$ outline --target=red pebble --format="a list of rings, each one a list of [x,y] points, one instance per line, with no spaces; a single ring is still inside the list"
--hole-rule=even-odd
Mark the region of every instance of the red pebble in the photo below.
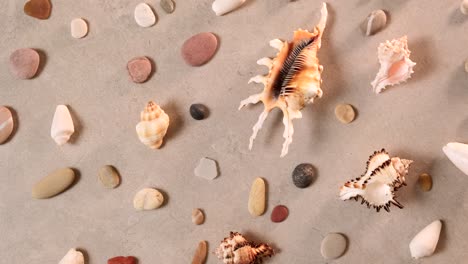
[[[193,36],[187,40],[185,42],[182,47],[181,52],[183,58],[188,65],[195,66],[200,66],[208,62],[215,54],[218,47],[218,41],[215,35],[208,32],[204,32]]]
[[[287,207],[283,205],[277,205],[273,210],[271,214],[271,221],[277,223],[284,221],[288,216],[289,215],[289,211]]]
[[[117,256],[119,257],[116,257],[109,259],[107,263],[110,264],[137,264],[137,259],[135,257],[131,256],[125,257],[121,256]]]

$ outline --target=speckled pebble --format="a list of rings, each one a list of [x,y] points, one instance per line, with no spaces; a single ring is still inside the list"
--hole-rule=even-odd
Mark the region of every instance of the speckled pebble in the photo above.
[[[375,10],[369,14],[364,22],[362,23],[361,28],[362,32],[367,36],[371,36],[380,31],[386,26],[387,22],[387,17],[386,13],[382,10]]]
[[[59,194],[67,189],[73,182],[75,178],[75,174],[73,170],[69,168],[62,168],[64,169],[59,169],[49,174],[34,185],[32,191],[32,197],[38,199],[44,199],[52,197]]]
[[[312,182],[315,174],[315,169],[312,164],[304,163],[303,164],[299,164],[294,170],[292,174],[292,179],[295,186],[299,188],[305,188],[309,186]]]
[[[14,124],[13,117],[11,112],[8,108],[4,106],[0,106],[0,144],[2,144],[8,140],[14,129]]]
[[[130,60],[127,65],[127,69],[131,80],[136,83],[141,83],[146,82],[151,74],[152,70],[152,65],[150,60],[146,57],[142,56],[143,57],[136,57]]]
[[[182,56],[184,60],[188,65],[193,66],[200,66],[206,63],[215,55],[218,45],[218,41],[215,35],[208,32],[204,32],[193,36],[184,42],[181,51]]]
[[[108,259],[107,264],[137,264],[137,260],[135,257],[131,256],[123,257],[125,256],[118,256],[110,259]]]
[[[38,70],[40,62],[40,58],[39,54],[36,50],[28,48],[23,48],[15,51],[11,54],[10,59],[10,70],[14,76],[20,79],[29,79],[33,78],[36,74]]]
[[[424,173],[419,176],[418,182],[421,189],[426,192],[430,191],[432,189],[432,185],[433,183],[431,175],[427,174],[428,173]]]
[[[117,171],[114,167],[110,165],[106,165],[106,166],[101,167],[98,173],[98,177],[103,186],[110,189],[114,188],[118,186],[120,182],[120,177]]]
[[[248,209],[249,213],[253,216],[259,216],[264,214],[266,207],[266,186],[265,181],[261,178],[256,178],[253,183],[250,191],[248,203]]]
[[[206,261],[208,250],[208,246],[206,241],[200,241],[194,254],[193,261],[192,259],[192,264],[204,264]]]
[[[202,210],[197,208],[198,209],[193,209],[192,214],[192,222],[197,225],[200,225],[204,223],[204,220],[205,218]]]
[[[287,207],[283,205],[277,205],[273,210],[271,214],[271,221],[277,223],[282,222],[288,217],[289,213],[289,211]]]
[[[335,111],[335,115],[338,120],[342,123],[347,124],[352,122],[355,118],[355,113],[354,109],[351,105],[347,104],[340,104],[336,106]]]
[[[209,112],[208,108],[205,105],[201,104],[192,104],[190,107],[190,113],[192,117],[196,120],[202,120],[206,118],[208,116]]]
[[[175,8],[175,4],[173,0],[160,0],[160,5],[163,10],[167,13],[169,14],[174,12]]]
[[[141,190],[135,195],[133,202],[134,208],[137,210],[151,210],[159,208],[163,203],[164,202],[164,198],[162,194],[162,193],[155,189],[151,188],[145,188]]]
[[[342,234],[336,233],[330,233],[322,240],[321,247],[321,253],[324,258],[329,259],[334,259],[338,258],[343,255],[347,247],[347,243],[346,236],[345,238]]]

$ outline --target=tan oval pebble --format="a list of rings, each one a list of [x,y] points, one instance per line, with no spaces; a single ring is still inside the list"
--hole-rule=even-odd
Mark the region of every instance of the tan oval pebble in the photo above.
[[[355,118],[355,112],[352,106],[348,104],[340,104],[336,106],[335,111],[336,118],[341,122],[345,124],[351,123]]]
[[[70,24],[71,30],[71,34],[73,38],[78,38],[76,39],[82,38],[86,36],[88,32],[88,26],[85,20],[81,18],[76,18],[71,21],[71,26]]]
[[[207,256],[208,249],[206,241],[200,241],[194,255],[192,262],[192,264],[201,264],[205,263]]]
[[[38,70],[40,62],[40,55],[36,50],[28,48],[22,48],[17,50],[16,50],[11,54],[10,59],[10,69],[14,76],[20,79],[29,79],[33,78],[36,74]]]
[[[162,193],[155,189],[151,188],[145,188],[141,190],[135,195],[133,202],[134,208],[137,210],[152,210],[158,208],[163,204],[164,200]]]
[[[249,197],[248,205],[248,209],[251,215],[254,216],[258,216],[262,215],[265,211],[266,203],[266,188],[265,181],[261,178],[256,178],[253,183],[251,189]]]
[[[42,179],[33,186],[32,193],[32,197],[38,199],[43,199],[52,197],[66,190],[73,182],[75,178],[75,174],[73,170],[69,168],[58,169],[58,170],[54,171]]]
[[[372,12],[371,12],[361,26],[361,29],[366,36],[370,36],[380,31],[386,26],[387,22],[387,17],[386,13],[382,10],[376,10]]]
[[[203,224],[205,218],[202,210],[197,208],[198,209],[193,209],[192,214],[192,222],[197,225],[199,225]]]
[[[175,8],[175,4],[173,0],[160,0],[160,5],[165,12],[169,14],[174,12]]]
[[[6,142],[12,133],[14,128],[14,124],[13,117],[11,112],[8,108],[4,106],[0,106],[0,144],[2,144]]]
[[[418,182],[421,189],[426,192],[431,190],[432,188],[432,179],[431,175],[427,174],[428,173],[424,173],[419,176]]]
[[[114,188],[118,186],[120,182],[120,177],[117,171],[114,167],[110,165],[107,165],[100,168],[98,173],[98,177],[103,186],[110,189]]]
[[[321,247],[321,253],[324,258],[329,259],[334,259],[338,258],[343,255],[346,250],[347,246],[347,241],[345,236],[341,234],[337,233],[330,233],[322,240]]]

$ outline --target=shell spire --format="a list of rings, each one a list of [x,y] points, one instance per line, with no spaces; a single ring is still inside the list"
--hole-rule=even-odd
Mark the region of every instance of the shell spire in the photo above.
[[[261,263],[263,258],[273,256],[275,253],[273,249],[268,245],[263,243],[258,244],[248,241],[244,236],[237,232],[230,232],[230,235],[224,239],[214,253],[217,255],[218,259],[222,260],[224,264],[256,264]]]
[[[395,192],[401,187],[406,185],[406,176],[408,173],[409,167],[413,161],[395,157],[391,158],[384,149],[374,152],[369,158],[365,173],[360,177],[351,180],[345,183],[340,189],[340,200],[348,200],[353,198],[357,201],[360,197],[362,200],[361,204],[366,204],[368,208],[374,207],[378,212],[383,208],[388,212],[390,211],[390,207],[392,204],[400,208],[404,208],[396,199]]]
[[[160,148],[169,125],[169,117],[164,111],[161,107],[152,101],[149,101],[140,115],[141,121],[137,124],[136,129],[137,134],[141,142],[149,147],[153,149]]]
[[[240,103],[239,109],[249,104],[255,104],[261,101],[264,106],[264,110],[260,115],[257,122],[253,127],[253,132],[250,138],[249,149],[252,149],[253,142],[262,126],[270,111],[275,108],[279,108],[283,113],[283,122],[285,129],[283,135],[284,141],[281,154],[283,158],[288,152],[289,145],[292,143],[292,138],[294,131],[292,120],[302,118],[301,110],[308,104],[312,103],[315,98],[321,98],[323,93],[320,87],[322,81],[321,76],[323,69],[317,57],[317,53],[321,46],[321,38],[325,28],[328,15],[327,7],[326,3],[323,3],[320,20],[313,32],[300,29],[294,32],[293,39],[289,42],[276,39],[270,41],[270,46],[278,50],[276,57],[272,59],[268,58],[263,58],[257,61],[257,64],[266,66],[270,69],[268,75],[264,76],[258,75],[250,79],[249,83],[253,82],[263,84],[264,88],[262,93],[252,95]]]

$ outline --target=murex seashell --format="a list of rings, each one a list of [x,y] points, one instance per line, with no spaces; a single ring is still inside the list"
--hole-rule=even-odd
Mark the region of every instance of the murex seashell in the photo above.
[[[141,142],[146,145],[153,149],[160,148],[167,131],[169,124],[169,117],[160,106],[150,100],[145,108],[140,114],[141,120],[136,127],[136,131]]]
[[[294,32],[294,36],[292,42],[282,41],[278,39],[270,41],[270,46],[279,50],[275,59],[263,58],[257,61],[257,64],[267,66],[270,70],[267,76],[258,75],[250,79],[249,82],[263,83],[264,87],[263,93],[253,95],[246,99],[241,101],[239,109],[249,104],[255,104],[261,101],[264,105],[264,110],[259,117],[258,122],[254,125],[249,147],[251,149],[255,138],[269,112],[276,107],[280,108],[283,113],[283,122],[285,129],[283,136],[285,139],[281,153],[281,157],[285,156],[288,152],[288,148],[292,141],[292,137],[294,132],[292,121],[294,119],[302,117],[301,109],[307,104],[312,103],[314,99],[322,97],[322,91],[320,87],[322,81],[321,76],[323,68],[319,63],[317,53],[321,46],[321,39],[327,19],[328,14],[326,4],[323,3],[320,21],[312,33],[306,30],[300,29]]]
[[[381,151],[377,151],[369,157],[366,170],[362,176],[347,182],[340,188],[340,200],[347,200],[353,198],[357,201],[359,197],[362,198],[361,204],[367,203],[368,208],[373,207],[379,212],[382,207],[389,213],[389,207],[393,204],[400,208],[404,208],[395,198],[395,193],[401,186],[406,186],[406,182],[405,178],[408,173],[409,166],[414,161],[410,160],[402,159],[398,157],[391,158],[383,148]]]
[[[416,63],[409,59],[411,51],[408,49],[407,36],[404,36],[399,39],[395,39],[380,44],[378,48],[378,57],[380,64],[380,69],[375,79],[371,84],[375,93],[379,93],[387,87],[385,86],[392,86],[404,82],[410,78]]]
[[[443,147],[443,151],[453,164],[464,173],[468,176],[468,145],[466,144],[459,143],[455,142],[452,142]]]
[[[230,232],[229,237],[224,238],[224,239],[219,246],[215,251],[216,256],[217,255],[218,259],[222,260],[224,264],[254,264],[261,263],[263,257],[270,257],[275,254],[274,250],[268,245],[263,243],[258,244],[249,241],[243,236],[239,233],[235,232]]]
[[[440,220],[436,220],[427,226],[416,235],[412,240],[409,245],[410,251],[413,258],[419,259],[419,258],[431,256],[434,252],[438,243],[442,226],[442,222]]]
[[[51,136],[57,144],[60,146],[66,143],[74,132],[74,126],[72,118],[67,106],[63,105],[58,105],[55,112],[51,128]]]

